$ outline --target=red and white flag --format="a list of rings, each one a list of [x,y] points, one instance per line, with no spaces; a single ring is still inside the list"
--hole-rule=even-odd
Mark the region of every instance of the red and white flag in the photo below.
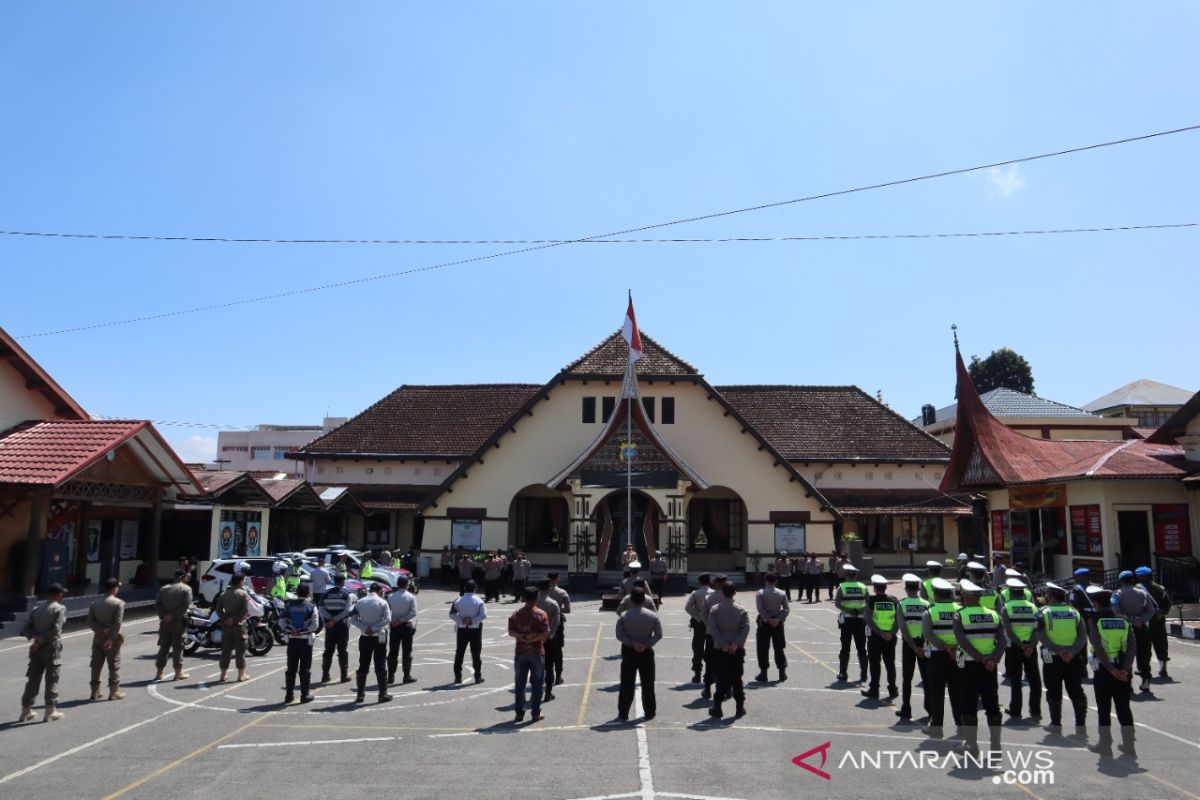
[[[627,312],[623,324],[622,335],[630,348],[629,358],[630,364],[643,356],[643,346],[635,315],[632,299],[630,292]]]

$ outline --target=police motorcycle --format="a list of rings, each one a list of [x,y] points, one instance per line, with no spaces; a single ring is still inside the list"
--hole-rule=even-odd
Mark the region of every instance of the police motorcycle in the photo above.
[[[202,647],[217,648],[221,646],[223,626],[215,610],[200,608],[194,604],[187,610],[187,628],[184,634],[184,652],[190,655]],[[262,656],[269,652],[275,644],[274,636],[266,620],[268,608],[275,610],[270,598],[256,593],[246,583],[250,601],[250,613],[247,620],[247,652],[254,656]],[[235,565],[235,571],[244,575],[249,573],[250,567],[243,561]]]

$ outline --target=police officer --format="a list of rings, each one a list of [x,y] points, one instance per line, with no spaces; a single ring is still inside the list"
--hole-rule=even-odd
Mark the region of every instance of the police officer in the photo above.
[[[1089,623],[1094,610],[1090,596],[1086,590],[1090,581],[1090,570],[1086,568],[1078,568],[1073,572],[1074,583],[1070,597],[1070,603],[1080,614],[1085,623]]]
[[[1006,584],[1009,579],[1017,579],[1027,586],[1024,575],[1018,570],[1011,568],[1005,568],[1003,572],[1003,579],[994,585],[999,596],[999,599],[996,610],[1000,611],[1003,605],[1007,603],[1011,598],[1013,589]]]
[[[274,575],[269,593],[270,597],[274,600],[283,601],[287,599],[288,590],[286,574],[288,571],[288,566],[286,562],[279,560],[272,565]]]
[[[1093,686],[1100,736],[1099,751],[1111,757],[1111,709],[1115,705],[1117,718],[1122,730],[1122,742],[1121,749],[1126,757],[1135,758],[1134,720],[1131,708],[1132,683],[1135,649],[1130,621],[1112,609],[1110,604],[1112,593],[1103,587],[1094,585],[1087,588],[1096,612],[1090,626],[1089,635],[1096,664],[1096,676]]]
[[[749,616],[747,610],[735,601],[736,589],[732,583],[725,581],[721,589],[722,599],[712,607],[708,619],[707,627],[713,643],[716,672],[716,691],[713,705],[709,713],[713,718],[722,718],[722,703],[732,696],[736,704],[735,716],[740,717],[745,715],[745,695],[743,677],[745,654],[744,646],[749,634]]]
[[[330,671],[335,651],[337,655],[343,684],[349,680],[348,668],[349,664],[348,651],[349,625],[346,621],[353,611],[355,603],[354,597],[345,587],[346,575],[341,572],[335,572],[333,587],[327,590],[317,605],[325,630],[325,641],[322,660],[322,670],[321,683],[327,683],[331,681]]]
[[[641,580],[640,575],[640,571],[642,566],[639,561],[634,560],[626,565],[626,569],[629,573],[622,581],[619,594],[622,599],[631,593],[636,581]]]
[[[657,605],[651,595],[649,587],[646,580],[639,578],[634,581],[630,594],[625,595],[618,605],[617,610],[618,615],[622,614],[629,610],[632,604],[631,598],[632,594],[632,589],[641,589],[646,596],[644,603],[646,608],[653,611],[657,611]]]
[[[1022,717],[1023,699],[1022,676],[1028,679],[1030,688],[1029,703],[1030,716],[1034,719],[1041,719],[1041,705],[1042,685],[1038,662],[1037,646],[1033,638],[1033,631],[1036,623],[1037,607],[1027,596],[1027,585],[1020,578],[1009,577],[1004,590],[1008,597],[1000,609],[1000,614],[1009,643],[1005,655],[1005,670],[1010,682],[1010,703],[1006,709],[1007,715],[1018,719]]]
[[[705,667],[703,677],[703,687],[701,695],[702,699],[710,699],[712,695],[712,687],[717,679],[716,648],[714,644],[713,633],[709,625],[711,611],[724,597],[723,590],[727,580],[725,574],[718,574],[712,577],[713,590],[705,599],[702,613],[705,624],[706,637],[705,642]]]
[[[661,622],[657,614],[646,607],[647,596],[641,588],[635,588],[630,595],[631,603],[629,610],[619,617],[616,624],[616,637],[621,644],[621,662],[618,701],[618,720],[627,721],[634,697],[635,681],[640,679],[642,704],[644,720],[653,720],[656,715],[655,676],[655,662],[653,648],[663,637]]]
[[[453,667],[455,684],[462,683],[462,670],[466,649],[470,647],[476,685],[484,681],[482,674],[482,626],[487,617],[486,602],[475,594],[476,584],[472,578],[464,586],[464,593],[451,603],[450,616],[455,621],[456,631],[456,646]]]
[[[906,596],[899,599],[900,614],[902,618],[899,632],[902,639],[901,676],[901,694],[902,704],[896,715],[903,720],[912,720],[911,695],[914,672],[918,670],[927,694],[928,690],[927,671],[927,662],[924,651],[924,636],[922,628],[923,618],[930,603],[919,596],[922,589],[922,581],[916,574],[906,573],[902,578]],[[929,714],[928,702],[924,703],[927,716]]]
[[[174,680],[178,681],[189,677],[183,670],[183,641],[187,626],[187,612],[192,602],[193,596],[192,591],[187,582],[189,575],[185,569],[177,569],[175,573],[175,582],[163,586],[156,595],[155,609],[160,620],[158,636],[158,650],[156,658],[156,682],[163,679],[169,651],[175,671]]]
[[[64,590],[60,584],[52,583],[47,588],[47,599],[35,607],[24,623],[20,634],[31,641],[26,685],[22,699],[22,709],[18,722],[34,721],[33,705],[45,676],[45,722],[63,719],[63,713],[57,710],[59,674],[62,661],[62,630],[66,620],[66,610],[62,602]]]
[[[981,604],[984,588],[970,580],[960,582],[962,606],[955,615],[953,623],[956,642],[961,658],[959,711],[965,733],[965,750],[978,753],[977,734],[977,708],[982,704],[991,735],[991,750],[999,750],[999,732],[1002,719],[998,698],[998,666],[1006,645],[1006,635],[999,615],[996,611]]]
[[[310,597],[310,587],[306,582],[297,586],[294,597],[285,601],[283,614],[280,621],[288,637],[286,658],[285,689],[285,705],[294,702],[296,680],[299,675],[300,703],[310,703],[313,698],[310,693],[311,671],[315,634],[320,628],[320,615]]]
[[[109,701],[124,699],[125,695],[120,689],[121,648],[124,638],[122,628],[125,603],[116,596],[121,583],[113,576],[104,581],[105,596],[91,603],[88,613],[88,626],[93,632],[91,659],[91,701],[101,700],[100,675],[106,663],[108,668]]]
[[[710,576],[707,572],[698,577],[698,586],[689,596],[683,608],[690,618],[689,623],[692,633],[692,683],[701,683],[702,678],[701,671],[705,661],[706,639],[706,628],[707,618],[704,613],[704,608],[708,597],[712,592],[709,586],[710,582]]]
[[[920,596],[928,602],[933,604],[935,596],[932,583],[935,578],[940,578],[943,566],[941,562],[934,560],[930,560],[926,562],[926,576],[922,582]]]
[[[1169,661],[1168,646],[1169,639],[1167,634],[1166,617],[1172,608],[1172,599],[1166,587],[1154,581],[1152,570],[1146,566],[1140,566],[1134,572],[1142,587],[1148,592],[1155,603],[1157,610],[1149,624],[1151,641],[1155,656],[1159,664],[1158,678],[1168,678],[1167,661]]]
[[[562,613],[560,605],[551,593],[551,581],[545,578],[538,583],[538,598],[535,605],[547,615],[549,623],[548,636],[543,642],[545,668],[544,673],[544,692],[543,703],[554,699],[553,689],[554,681],[549,665],[556,661],[561,664],[561,649],[557,639],[557,631],[562,622]]]
[[[865,648],[865,622],[863,618],[867,596],[867,587],[857,579],[858,567],[848,563],[843,567],[847,578],[839,585],[834,599],[835,607],[840,610],[839,621],[841,649],[840,647],[838,681],[847,682],[851,639],[857,652],[860,671],[859,683],[867,681],[867,656]]]
[[[896,684],[895,655],[899,625],[899,600],[887,593],[888,581],[884,576],[877,574],[871,577],[873,592],[867,599],[864,620],[870,631],[867,647],[870,676],[870,685],[861,692],[866,698],[878,700],[882,668],[886,668],[889,700],[895,698],[900,694]]]
[[[512,592],[514,596],[514,602],[521,598],[527,585],[531,568],[531,563],[522,552],[518,552],[513,560],[511,564],[512,576]]]
[[[983,607],[995,610],[999,599],[995,588],[989,583],[988,570],[983,564],[977,561],[972,561],[967,564],[968,579],[980,588],[980,600],[979,604]]]
[[[1141,679],[1140,692],[1148,692],[1150,688],[1151,668],[1151,646],[1150,623],[1157,612],[1157,608],[1149,592],[1135,582],[1135,577],[1132,571],[1124,570],[1118,574],[1120,585],[1111,598],[1112,609],[1130,621],[1135,644],[1137,672]]]
[[[299,586],[304,581],[304,574],[301,568],[301,559],[298,558],[293,560],[287,572],[285,583],[286,592],[294,594]]]
[[[927,661],[924,691],[929,720],[926,733],[935,738],[941,738],[943,734],[944,709],[947,692],[950,699],[952,718],[956,725],[961,725],[961,716],[959,710],[959,671],[956,664],[957,648],[957,638],[954,631],[954,618],[960,607],[953,599],[954,587],[948,580],[938,577],[931,582],[934,600],[923,617],[922,626]]]
[[[215,604],[215,610],[222,624],[221,633],[221,652],[219,662],[220,682],[226,681],[231,658],[237,666],[239,682],[247,681],[245,653],[247,640],[247,620],[249,616],[249,595],[243,587],[245,576],[238,571],[231,575],[228,587],[218,597]]]
[[[547,659],[546,666],[546,675],[547,685],[551,685],[549,680],[553,673],[553,685],[561,685],[563,681],[562,673],[563,669],[563,656],[565,645],[565,617],[571,613],[571,597],[559,584],[559,571],[552,571],[546,574],[551,583],[550,594],[560,605],[561,616],[554,643],[554,660]]]
[[[411,675],[413,642],[418,611],[416,596],[407,590],[411,579],[406,575],[400,575],[396,581],[397,587],[389,596],[387,600],[391,613],[387,662],[387,685],[394,684],[399,659],[403,684],[413,683],[416,679]]]
[[[790,603],[791,580],[793,571],[793,564],[786,551],[781,551],[775,560],[773,566],[774,573],[777,575],[778,582],[785,594],[786,597]]]
[[[655,557],[651,560],[649,565],[650,575],[650,585],[651,593],[660,603],[662,602],[669,571],[669,565],[661,550],[655,550]]]
[[[360,632],[358,643],[359,659],[357,673],[357,703],[364,702],[367,676],[373,661],[378,690],[378,703],[387,703],[394,698],[387,690],[387,642],[391,619],[391,610],[388,603],[381,597],[382,587],[380,583],[372,583],[369,594],[361,600],[355,603],[349,620]]]
[[[1042,645],[1043,680],[1050,717],[1050,730],[1061,734],[1062,720],[1062,694],[1064,687],[1072,703],[1076,728],[1082,728],[1085,724],[1087,704],[1082,685],[1085,669],[1082,654],[1087,641],[1086,627],[1080,612],[1066,603],[1066,590],[1054,583],[1045,585],[1047,604],[1038,611],[1033,637]]]
[[[786,640],[784,626],[789,613],[789,604],[786,594],[777,588],[777,576],[773,573],[768,573],[764,578],[764,587],[757,592],[755,600],[757,613],[756,626],[756,644],[759,672],[755,680],[762,683],[768,681],[769,653],[773,647],[780,683],[787,680]]]

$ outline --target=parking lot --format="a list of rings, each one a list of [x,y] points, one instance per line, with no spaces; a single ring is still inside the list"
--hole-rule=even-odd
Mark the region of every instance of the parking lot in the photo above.
[[[283,647],[249,661],[250,682],[217,684],[216,651],[203,651],[188,660],[190,680],[154,684],[155,619],[138,615],[127,621],[123,679],[126,701],[88,703],[87,633],[76,630],[66,638],[61,693],[64,722],[0,726],[0,797],[223,797],[247,792],[278,797],[344,797],[396,792],[415,798],[498,797],[522,793],[560,800],[587,798],[782,798],[817,793],[824,797],[957,797],[979,789],[1000,797],[1200,798],[1193,768],[1200,749],[1195,709],[1200,652],[1195,644],[1172,640],[1171,682],[1155,681],[1152,694],[1136,697],[1138,761],[1107,759],[1088,749],[1098,738],[1093,714],[1086,739],[1053,737],[1033,723],[1004,725],[1005,769],[964,768],[904,754],[949,752],[955,741],[931,742],[916,725],[899,725],[890,705],[864,700],[857,688],[836,683],[836,618],[830,603],[794,606],[789,626],[789,682],[749,686],[746,718],[713,721],[690,678],[690,636],[680,597],[669,597],[663,611],[666,639],[657,647],[658,717],[646,725],[615,723],[619,647],[613,637],[614,616],[593,599],[578,599],[568,620],[564,678],[541,723],[512,724],[511,641],[504,633],[513,604],[493,605],[484,632],[484,684],[451,685],[454,631],[447,614],[450,592],[428,588],[421,592],[413,685],[393,688],[394,702],[355,704],[351,684],[319,686],[313,704],[282,706]],[[0,685],[15,720],[24,679],[25,647],[20,639],[0,640]],[[747,679],[758,670],[749,656]],[[352,672],[357,653],[351,640]]]

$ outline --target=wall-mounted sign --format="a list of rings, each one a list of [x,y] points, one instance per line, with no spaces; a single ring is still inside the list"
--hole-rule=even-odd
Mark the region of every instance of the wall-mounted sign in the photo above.
[[[1191,539],[1187,505],[1182,504],[1162,504],[1152,506],[1152,511],[1155,540],[1155,554],[1161,556],[1183,556],[1192,554]]]
[[[1020,486],[1009,488],[1009,505],[1012,510],[1024,510],[1064,506],[1066,505],[1067,488],[1065,484],[1058,484],[1054,485]]]
[[[134,560],[137,556],[138,534],[138,522],[135,520],[121,520],[119,523],[119,558],[122,560]]]
[[[801,553],[806,552],[806,526],[802,523],[776,523],[774,530],[775,552]]]
[[[482,538],[482,522],[477,519],[453,519],[451,526],[451,549],[481,550]]]

